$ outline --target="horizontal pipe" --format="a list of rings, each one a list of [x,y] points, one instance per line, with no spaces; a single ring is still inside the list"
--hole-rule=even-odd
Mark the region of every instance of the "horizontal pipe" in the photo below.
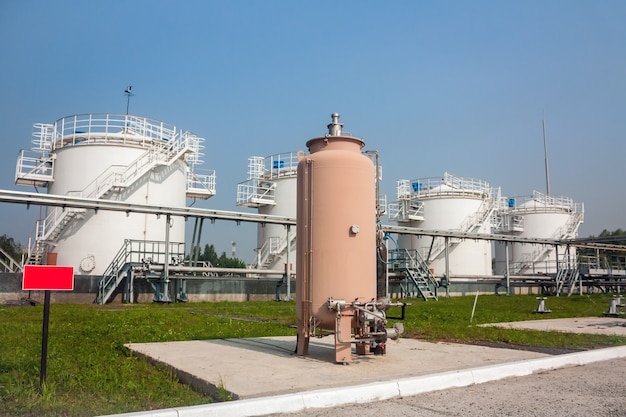
[[[182,266],[171,265],[167,268],[171,272],[203,272],[226,273],[251,274],[274,275],[278,274],[282,275],[286,272],[283,270],[251,269],[241,268],[232,268],[210,267],[198,267]],[[164,265],[153,265],[149,264],[145,266],[145,270],[150,271],[159,272],[164,270]]]
[[[296,225],[296,219],[292,217],[286,217],[239,212],[234,212],[186,207],[169,207],[110,200],[83,198],[58,195],[20,192],[0,189],[0,203],[15,203],[29,205],[53,206],[67,208],[79,208],[110,211],[117,211],[129,213],[138,213],[198,218],[204,218],[242,222],[263,223],[289,225]],[[422,236],[447,237],[474,240],[484,240],[546,245],[569,245],[575,247],[619,251],[626,252],[626,245],[619,245],[589,242],[589,239],[581,239],[563,240],[543,238],[529,238],[503,235],[440,230],[428,230],[410,227],[382,225],[380,229],[384,232]]]

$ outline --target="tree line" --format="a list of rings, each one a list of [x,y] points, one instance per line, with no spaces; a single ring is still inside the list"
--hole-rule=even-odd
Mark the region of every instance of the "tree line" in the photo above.
[[[237,258],[228,257],[225,252],[218,256],[213,244],[206,244],[202,252],[198,246],[192,251],[192,255],[196,255],[196,260],[200,262],[210,263],[213,267],[234,268],[245,268],[246,266],[245,262]],[[21,262],[24,250],[20,243],[13,238],[4,234],[0,236],[0,249],[16,262]],[[194,259],[194,256],[187,256],[187,259]]]

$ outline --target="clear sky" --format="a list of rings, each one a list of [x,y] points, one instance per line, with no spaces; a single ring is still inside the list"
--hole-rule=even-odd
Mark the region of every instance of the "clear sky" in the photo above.
[[[346,130],[366,141],[366,148],[379,150],[383,167],[382,191],[394,202],[396,180],[440,176],[447,171],[459,176],[477,178],[501,188],[504,196],[525,195],[546,190],[542,125],[545,116],[549,154],[551,195],[567,196],[585,205],[585,222],[580,229],[581,237],[626,227],[626,140],[626,2],[622,0],[396,1],[298,1],[286,0],[230,1],[132,1],[0,0],[0,138],[4,148],[0,155],[0,189],[30,191],[34,189],[13,185],[18,150],[31,147],[32,123],[51,123],[63,116],[94,112],[125,113],[126,107],[125,86],[133,85],[130,112],[176,125],[206,139],[205,167],[217,170],[217,196],[195,206],[225,210],[243,210],[236,206],[236,184],[246,179],[248,158],[304,149],[307,140],[324,134],[332,112],[339,112]],[[248,262],[254,258],[255,227],[229,224],[208,225],[202,236],[220,251],[230,253],[231,241],[237,241],[237,256]],[[26,243],[40,211],[17,205],[0,204],[0,231]]]

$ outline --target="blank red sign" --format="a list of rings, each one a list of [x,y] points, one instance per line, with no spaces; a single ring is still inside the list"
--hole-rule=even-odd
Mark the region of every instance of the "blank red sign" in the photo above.
[[[74,284],[74,276],[73,267],[69,266],[34,265],[26,265],[24,268],[22,290],[44,290],[67,291],[72,291]]]

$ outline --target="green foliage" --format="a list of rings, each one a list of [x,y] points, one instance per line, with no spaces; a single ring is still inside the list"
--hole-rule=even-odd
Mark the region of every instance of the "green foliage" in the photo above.
[[[578,251],[579,258],[581,261],[589,263],[597,268],[606,269],[626,269],[626,252],[620,251],[603,250],[599,253],[593,248],[579,248]],[[598,241],[604,244],[618,245],[622,246],[626,244],[626,231],[619,228],[614,231],[603,230],[597,238]],[[595,236],[590,236],[590,238],[595,238]]]
[[[15,262],[20,262],[23,250],[20,243],[15,241],[12,237],[10,237],[5,234],[0,236],[0,248],[10,256]]]
[[[130,343],[295,335],[295,302],[262,302],[237,302],[128,305],[75,305],[53,304],[51,308],[47,382],[42,391],[39,386],[39,369],[41,344],[42,307],[0,307],[0,416],[25,416],[36,415],[59,416],[83,416],[109,414],[210,403],[213,399],[180,383],[172,373],[153,366],[146,360],[133,355],[124,345]],[[608,295],[597,294],[592,296],[552,297],[546,303],[553,313],[541,316],[531,312],[538,306],[535,296],[501,296],[481,295],[478,300],[473,325],[469,325],[474,297],[441,298],[439,302],[412,300],[406,310],[405,337],[414,337],[426,340],[468,343],[493,343],[529,346],[550,346],[582,349],[626,344],[625,337],[527,331],[476,326],[486,323],[566,317],[599,316],[608,306]],[[223,384],[218,389],[219,400],[228,400],[230,394]],[[389,316],[400,316],[395,308],[389,311]]]
[[[226,338],[256,337],[270,335],[293,335],[293,307],[274,302],[253,304],[245,308],[237,308],[237,303],[202,303],[194,304],[105,306],[52,304],[51,309],[48,354],[47,383],[42,393],[39,387],[39,376],[41,344],[42,307],[0,307],[0,416],[37,415],[59,415],[88,416],[201,404],[214,401],[207,395],[193,391],[189,386],[181,384],[173,374],[156,368],[146,360],[132,355],[123,345],[127,343]],[[258,314],[251,318],[245,315],[253,311]]]
[[[245,262],[237,258],[232,258],[228,257],[224,251],[219,257],[216,252],[213,244],[206,244],[202,253],[199,252],[199,248],[196,247],[195,249],[198,261],[202,262],[206,262],[215,267],[232,268],[245,268],[246,266]]]
[[[497,327],[483,327],[478,325],[491,323],[575,317],[597,317],[607,310],[609,294],[596,294],[591,296],[551,297],[546,302],[547,307],[553,311],[549,315],[539,315],[534,312],[538,303],[535,296],[507,296],[482,295],[478,298],[473,322],[470,326],[471,313],[474,301],[473,296],[463,297],[440,298],[438,302],[421,302],[417,300],[406,311],[406,318],[404,322],[407,337],[413,337],[426,340],[442,340],[466,343],[481,343],[486,342],[511,344],[515,345],[555,347],[573,349],[587,349],[626,344],[626,338],[601,335],[577,334],[506,329]]]

